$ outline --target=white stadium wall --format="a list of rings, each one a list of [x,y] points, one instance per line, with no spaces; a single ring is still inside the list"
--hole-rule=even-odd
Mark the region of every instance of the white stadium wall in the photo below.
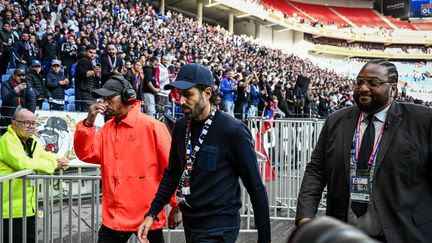
[[[240,35],[245,35],[250,37],[255,38],[256,32],[256,27],[255,23],[251,20],[252,21],[248,21],[236,22],[234,26],[235,34]]]
[[[303,56],[308,53],[308,51],[311,47],[308,46],[306,41],[304,41],[304,33],[297,31],[289,30],[277,31],[274,27],[257,24],[256,24],[253,20],[249,21],[236,22],[234,29],[235,34],[240,35],[245,35],[254,38],[254,37],[259,41],[274,48],[282,49],[288,52],[292,52],[297,54]]]

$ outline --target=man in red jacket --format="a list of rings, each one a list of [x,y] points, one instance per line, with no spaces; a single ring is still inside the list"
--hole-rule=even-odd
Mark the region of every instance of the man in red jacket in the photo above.
[[[99,242],[126,242],[132,234],[136,232],[145,212],[149,210],[150,204],[156,192],[168,163],[169,152],[171,139],[169,132],[164,124],[140,112],[140,102],[136,100],[136,95],[130,83],[121,76],[111,76],[103,86],[93,92],[93,97],[104,99],[103,103],[96,103],[90,106],[87,118],[79,123],[76,128],[74,140],[74,148],[79,159],[86,162],[101,164],[102,188],[103,192],[102,205],[102,225],[99,231]],[[150,242],[164,242],[162,230],[165,224],[165,213],[163,210],[158,216],[159,220],[151,229]],[[179,212],[174,196],[170,202],[172,209],[169,217],[179,219],[170,222],[170,227],[177,226],[180,220]],[[107,114],[113,117],[101,128],[97,132],[94,126],[94,122],[98,114]]]

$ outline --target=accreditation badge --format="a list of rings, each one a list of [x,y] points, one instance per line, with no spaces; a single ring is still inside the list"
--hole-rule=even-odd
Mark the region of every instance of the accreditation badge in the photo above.
[[[350,181],[350,191],[351,201],[362,202],[366,203],[370,201],[370,177],[368,176],[351,176]]]

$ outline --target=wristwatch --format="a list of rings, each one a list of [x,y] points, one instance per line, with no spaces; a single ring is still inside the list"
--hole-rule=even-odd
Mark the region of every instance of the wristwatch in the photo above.
[[[152,217],[155,221],[159,222],[159,218],[157,217],[158,216],[153,214],[149,212],[145,215],[144,219],[145,218],[149,216]]]

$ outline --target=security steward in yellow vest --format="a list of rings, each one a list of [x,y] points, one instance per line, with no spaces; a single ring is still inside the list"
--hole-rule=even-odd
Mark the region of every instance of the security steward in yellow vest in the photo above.
[[[37,115],[26,109],[18,109],[15,113],[12,120],[12,124],[8,126],[7,131],[0,139],[0,176],[4,176],[21,170],[30,169],[41,172],[52,174],[56,168],[62,170],[67,168],[69,161],[67,158],[60,158],[55,154],[50,152],[46,152],[43,147],[37,144],[35,135]],[[22,179],[12,179],[12,215],[9,215],[9,181],[3,182],[3,225],[4,229],[3,234],[3,241],[8,243],[9,235],[9,219],[13,217],[13,242],[22,242],[23,195],[22,188]],[[36,242],[35,235],[35,228],[36,196],[36,188],[28,179],[26,182],[26,206],[27,242]]]

